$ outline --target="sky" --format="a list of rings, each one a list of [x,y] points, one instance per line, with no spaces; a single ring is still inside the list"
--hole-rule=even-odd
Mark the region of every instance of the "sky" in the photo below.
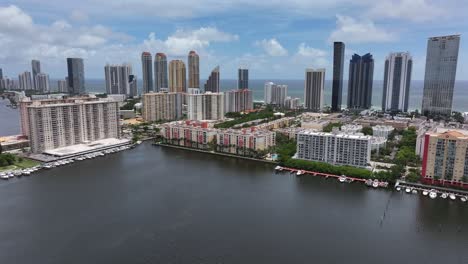
[[[345,80],[348,74],[348,61],[353,53],[364,54],[369,52],[374,55],[375,63],[374,80],[382,80],[385,57],[391,52],[407,51],[412,54],[414,63],[413,80],[424,80],[424,74],[427,38],[433,36],[462,34],[456,80],[468,80],[468,45],[464,41],[468,27],[468,2],[464,0],[273,0],[266,1],[260,0],[132,0],[85,0],[75,1],[53,0],[0,0],[0,66],[6,76],[16,78],[21,71],[31,71],[31,59],[40,59],[42,70],[54,79],[66,77],[66,57],[81,57],[85,60],[85,78],[104,79],[104,64],[131,63],[135,74],[141,79],[141,51],[166,53],[169,59],[185,59],[190,50],[195,50],[200,56],[200,77],[205,80],[213,68],[220,64],[222,79],[236,79],[238,66],[249,67],[251,79],[303,79],[307,68],[326,68],[326,79],[332,78],[333,41],[343,41],[346,45]]]

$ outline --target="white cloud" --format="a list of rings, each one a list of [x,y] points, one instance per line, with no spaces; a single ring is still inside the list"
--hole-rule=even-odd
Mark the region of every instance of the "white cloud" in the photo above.
[[[273,38],[268,40],[264,39],[255,43],[258,46],[262,47],[263,49],[268,55],[273,56],[285,56],[289,53],[288,52],[275,38]]]
[[[399,19],[400,18],[418,22],[423,22],[437,19],[445,14],[448,14],[452,12],[446,12],[446,5],[441,5],[437,6],[434,4],[426,0],[380,0],[377,5],[372,6],[368,12],[370,16],[376,19],[389,18]]]
[[[31,17],[16,6],[12,5],[0,8],[0,22],[1,20],[0,27],[1,32],[7,32],[22,31],[31,29],[32,25],[33,25],[33,21]]]
[[[396,40],[396,36],[395,33],[390,32],[385,29],[377,27],[372,21],[368,20],[363,20],[359,21],[351,17],[347,16],[337,15],[337,28],[330,34],[329,41],[343,41],[349,43],[367,43],[386,42],[390,42]]]
[[[307,46],[305,43],[301,43],[298,48],[298,50],[297,54],[301,56],[312,57],[324,57],[328,54],[325,51]]]
[[[70,16],[70,19],[77,22],[85,22],[89,20],[89,16],[84,12],[80,10],[73,10]]]

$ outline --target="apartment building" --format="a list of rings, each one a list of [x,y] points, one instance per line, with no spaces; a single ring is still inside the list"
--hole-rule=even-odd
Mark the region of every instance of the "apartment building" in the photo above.
[[[215,93],[207,92],[203,94],[187,94],[187,116],[189,120],[220,120],[224,119],[224,93]]]
[[[191,121],[177,121],[162,125],[160,133],[166,143],[187,147],[197,148],[202,149],[209,149],[209,143],[212,142],[216,138],[217,130],[213,128],[210,128],[207,122]]]
[[[171,92],[168,93],[164,92],[150,92],[142,95],[142,101],[143,105],[142,114],[144,120],[148,122],[154,121],[165,120],[177,120],[182,118],[182,108],[183,94],[179,93]]]
[[[217,134],[217,139],[218,151],[222,152],[235,154],[242,155],[246,154],[250,150],[257,152],[267,150],[271,147],[275,146],[275,132],[264,130],[258,130],[254,127],[240,130],[231,129],[223,130],[219,130]]]

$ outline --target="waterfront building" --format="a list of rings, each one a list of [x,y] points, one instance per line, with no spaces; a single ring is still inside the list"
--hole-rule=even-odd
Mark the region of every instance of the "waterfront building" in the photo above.
[[[224,98],[225,102],[224,105],[225,109],[225,113],[232,112],[243,112],[253,110],[253,94],[251,90],[245,89],[241,89],[237,90],[233,90],[224,92]]]
[[[65,80],[58,80],[57,83],[57,91],[60,93],[66,93],[68,92],[67,81]]]
[[[203,149],[207,149],[211,146],[209,144],[215,140],[218,130],[209,127],[207,122],[192,121],[186,120],[188,121],[180,121],[176,122],[166,123],[162,125],[160,133],[163,138],[163,142],[175,145],[194,148]]]
[[[36,153],[41,153],[45,151],[62,147],[90,142],[108,138],[120,138],[119,110],[118,103],[108,99],[101,99],[94,97],[74,97],[63,99],[31,100],[29,98],[22,101],[21,113],[21,117],[26,119],[21,121],[27,123],[25,130],[30,141],[31,152]]]
[[[275,146],[276,139],[275,136],[275,132],[270,131],[266,130],[259,130],[254,127],[246,129],[235,129],[219,130],[216,136],[217,140],[217,147],[219,152],[229,153],[239,155],[247,155],[251,152],[257,152],[267,151],[271,148]]]
[[[355,53],[350,61],[349,69],[348,88],[348,104],[347,102],[348,109],[354,109],[361,110],[370,108],[372,104],[373,74],[374,70],[374,61],[373,57],[369,52],[363,56],[356,55]]]
[[[187,94],[187,116],[189,120],[220,120],[224,119],[224,93],[215,93],[207,92],[203,94]]]
[[[143,105],[142,114],[143,119],[148,122],[158,121],[162,120],[167,121],[177,120],[182,118],[182,106],[183,94],[181,93],[150,92],[142,95],[142,101]]]
[[[172,92],[185,92],[187,91],[186,80],[186,68],[184,62],[181,60],[172,60],[169,65],[169,91]],[[189,87],[192,88],[198,88],[196,87]]]
[[[255,126],[258,130],[270,130],[288,127],[292,124],[295,119],[295,117],[286,117],[278,119],[277,119],[270,121],[269,122],[260,124]]]
[[[448,183],[468,187],[468,130],[448,130],[442,133],[434,132],[430,132],[425,135],[424,148],[422,167],[422,180],[426,183]]]
[[[412,58],[410,54],[406,52],[401,52],[397,53],[391,53],[386,57],[384,72],[384,79],[382,101],[382,111],[394,111],[408,112],[408,104],[410,91],[412,67]]]
[[[279,85],[275,84],[272,82],[266,82],[264,86],[264,100],[265,104],[273,105],[282,107],[285,105],[285,101],[287,97],[287,93],[288,87],[287,85]]]
[[[238,71],[238,89],[249,89],[249,70],[245,68],[239,68]]]
[[[310,69],[306,69],[305,86],[304,92],[305,104],[305,108],[309,110],[318,112],[322,110],[323,106],[323,102],[325,81],[325,69],[316,69],[318,70]]]
[[[34,90],[38,90],[38,88],[36,84],[36,78],[39,73],[41,73],[41,69],[40,62],[39,60],[33,60],[31,61],[32,71],[32,76],[33,88]]]
[[[38,73],[36,76],[35,80],[35,84],[36,90],[40,92],[41,93],[49,93],[50,91],[49,79],[49,75],[44,73]]]
[[[142,62],[142,77],[143,75],[142,92],[143,94],[146,93],[153,91],[153,82],[152,61],[152,57],[150,52],[142,52],[141,58]]]
[[[314,161],[324,162],[336,165],[345,165],[359,167],[367,167],[370,161],[371,151],[371,137],[369,136],[354,135],[317,132],[308,130],[308,131],[299,132],[297,142],[297,150],[296,157],[299,159]]]
[[[200,80],[199,67],[199,55],[193,50],[189,52],[188,59],[188,87],[193,88],[200,88],[200,83],[199,85]]]
[[[163,53],[157,53],[155,56],[154,66],[154,70],[155,86],[154,91],[157,92],[161,91],[161,89],[170,87],[168,85],[168,73],[167,58],[165,54]]]
[[[422,114],[427,116],[428,115],[435,114],[450,115],[452,110],[453,95],[455,82],[460,40],[460,35],[453,35],[449,36],[433,37],[428,39],[424,82],[424,87],[422,105]]]
[[[19,88],[21,90],[32,90],[33,88],[33,84],[31,76],[31,74],[29,71],[25,71],[18,76]]]
[[[115,94],[130,95],[130,83],[129,76],[132,75],[132,68],[129,64],[115,65],[111,65],[107,64],[104,68],[105,72],[106,94]]]
[[[373,134],[374,137],[379,137],[383,138],[388,139],[389,135],[394,131],[394,127],[386,125],[378,125],[376,126],[372,126]]]
[[[345,44],[342,42],[334,42],[333,68],[332,92],[332,101],[331,110],[335,112],[341,111],[342,99],[343,74],[344,66],[345,48]]]
[[[84,68],[83,59],[81,58],[67,58],[68,80],[68,92],[73,95],[85,94],[85,85]]]
[[[211,92],[216,93],[220,92],[220,67],[218,66],[216,66],[212,71],[206,82],[204,86],[205,92]]]
[[[130,75],[129,75],[128,79],[129,85],[128,83],[129,89],[129,91],[128,96],[132,98],[138,96],[137,80],[137,76],[133,74],[132,74]]]
[[[300,98],[292,98],[288,96],[287,98],[286,96],[285,102],[284,104],[285,108],[290,109],[299,109],[300,105]]]

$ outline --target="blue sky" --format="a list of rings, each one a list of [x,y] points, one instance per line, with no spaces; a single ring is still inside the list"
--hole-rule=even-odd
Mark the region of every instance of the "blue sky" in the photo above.
[[[327,68],[326,78],[331,79],[332,57],[332,41],[337,40],[345,42],[347,59],[354,53],[363,54],[371,51],[375,59],[374,79],[382,80],[385,56],[390,52],[409,51],[413,56],[415,66],[412,79],[423,80],[427,37],[462,33],[457,76],[457,80],[466,80],[468,72],[468,54],[464,39],[468,24],[466,17],[468,2],[460,0],[273,0],[267,1],[229,0],[225,1],[205,0],[174,0],[168,1],[152,0],[116,1],[102,0],[98,1],[24,0],[8,1],[2,0],[0,6],[0,64],[5,75],[16,78],[19,72],[30,70],[30,59],[41,59],[42,70],[50,74],[51,78],[63,78],[66,74],[65,57],[83,57],[85,61],[85,74],[87,78],[103,78],[105,63],[132,63],[134,73],[141,77],[140,52],[164,52],[172,59],[185,59],[191,48],[200,54],[201,79],[207,78],[210,70],[217,65],[221,65],[221,77],[228,79],[236,78],[236,68],[242,65],[249,68],[251,79],[303,79],[305,68]],[[348,67],[346,62],[345,75],[346,80]]]

